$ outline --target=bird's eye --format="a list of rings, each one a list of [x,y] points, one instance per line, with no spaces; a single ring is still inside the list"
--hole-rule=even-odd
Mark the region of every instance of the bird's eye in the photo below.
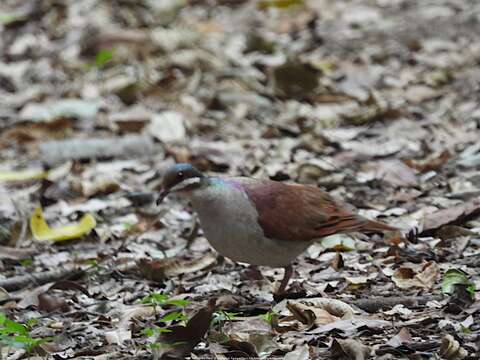
[[[177,177],[179,178],[183,178],[184,174],[183,172],[178,172]]]

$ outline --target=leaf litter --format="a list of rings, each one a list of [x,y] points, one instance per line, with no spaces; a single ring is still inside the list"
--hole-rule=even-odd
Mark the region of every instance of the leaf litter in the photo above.
[[[480,11],[480,5],[465,0],[399,1],[217,1],[69,2],[3,2],[0,7],[0,312],[10,319],[0,323],[0,354],[16,359],[29,353],[52,358],[140,358],[231,357],[368,359],[414,358],[477,359],[479,352],[480,235],[479,104],[477,93],[480,26],[473,19]],[[283,273],[277,269],[251,269],[218,256],[211,250],[187,204],[171,199],[158,208],[153,205],[160,175],[173,162],[189,162],[209,173],[253,176],[318,185],[359,208],[362,214],[399,226],[404,233],[387,236],[336,235],[316,244],[298,258],[290,288],[297,297],[274,305],[272,293]],[[11,349],[9,337],[21,328],[22,339]],[[41,215],[29,228],[31,214]],[[142,298],[160,302],[141,304]]]

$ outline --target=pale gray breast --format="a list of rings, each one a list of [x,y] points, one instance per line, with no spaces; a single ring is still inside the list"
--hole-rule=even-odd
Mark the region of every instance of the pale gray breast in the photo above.
[[[223,255],[235,261],[244,262],[256,265],[263,265],[275,267],[279,267],[287,265],[309,246],[311,242],[281,241],[264,237],[263,231],[258,223],[258,214],[255,208],[242,191],[232,186],[224,185],[218,185],[192,191],[191,198],[192,205],[199,217],[203,231],[213,248]]]

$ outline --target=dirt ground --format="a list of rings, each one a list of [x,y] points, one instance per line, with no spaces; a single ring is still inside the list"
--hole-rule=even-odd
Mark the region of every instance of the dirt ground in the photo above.
[[[335,359],[480,359],[480,2],[472,0],[251,0],[117,0],[113,1],[5,0],[0,3],[0,359]],[[355,206],[362,215],[402,228],[401,232],[382,235],[333,235],[316,243],[297,259],[287,300],[274,299],[272,294],[283,274],[283,269],[250,267],[219,256],[208,244],[188,203],[172,197],[155,206],[162,173],[175,162],[189,162],[208,174],[246,176],[315,185]]]

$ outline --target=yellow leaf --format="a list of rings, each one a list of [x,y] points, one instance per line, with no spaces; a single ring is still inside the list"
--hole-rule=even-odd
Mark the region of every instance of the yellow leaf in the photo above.
[[[14,171],[0,170],[0,181],[22,181],[42,179],[46,178],[49,172],[42,170],[30,170]]]
[[[96,225],[96,219],[89,213],[85,214],[80,220],[79,222],[74,224],[61,226],[56,228],[50,228],[44,219],[43,212],[41,207],[37,207],[32,215],[30,219],[30,227],[33,235],[36,240],[48,240],[56,242],[61,241],[78,238],[89,233]]]
[[[274,7],[275,8],[285,9],[290,7],[293,6],[304,5],[304,1],[302,0],[260,0],[257,5],[259,9],[263,10],[265,9]]]

